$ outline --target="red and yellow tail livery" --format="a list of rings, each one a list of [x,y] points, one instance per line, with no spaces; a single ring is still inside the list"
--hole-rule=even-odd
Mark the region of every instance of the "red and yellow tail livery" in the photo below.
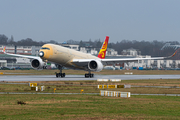
[[[98,58],[104,59],[106,54],[107,46],[108,46],[109,36],[106,36],[106,38],[99,53],[98,56]]]
[[[5,53],[6,45],[3,49],[3,53]]]

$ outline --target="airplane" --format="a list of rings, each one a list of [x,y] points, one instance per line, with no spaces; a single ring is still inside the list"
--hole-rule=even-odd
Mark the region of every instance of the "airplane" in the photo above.
[[[98,72],[102,70],[105,65],[114,65],[117,63],[121,63],[132,62],[140,60],[151,60],[164,59],[172,57],[176,54],[177,50],[173,55],[167,57],[163,57],[143,58],[130,58],[110,59],[105,59],[107,47],[108,46],[109,36],[106,36],[105,40],[101,48],[97,57],[93,55],[85,53],[68,48],[59,45],[53,44],[46,44],[42,46],[39,52],[39,56],[30,56],[15,54],[6,53],[5,50],[6,47],[5,46],[3,50],[4,54],[20,57],[22,57],[32,59],[31,64],[31,66],[32,68],[37,70],[46,69],[47,65],[46,67],[47,60],[48,61],[52,62],[58,65],[58,69],[61,71],[58,73],[56,73],[56,77],[65,77],[65,73],[62,73],[62,71],[63,67],[64,67],[76,70],[84,70],[89,72],[86,75],[85,73],[85,78],[90,78],[94,77],[94,74],[91,74],[92,70],[94,72]]]

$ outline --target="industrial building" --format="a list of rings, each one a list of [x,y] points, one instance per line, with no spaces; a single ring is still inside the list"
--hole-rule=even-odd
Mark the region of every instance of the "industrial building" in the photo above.
[[[7,67],[7,60],[0,60],[0,67],[2,68],[3,67]]]
[[[39,51],[41,47],[42,46],[21,46],[7,45],[6,48],[6,52],[9,53],[17,54],[32,55],[38,55]],[[3,51],[4,46],[2,45],[0,45],[0,54],[3,54],[2,49]]]

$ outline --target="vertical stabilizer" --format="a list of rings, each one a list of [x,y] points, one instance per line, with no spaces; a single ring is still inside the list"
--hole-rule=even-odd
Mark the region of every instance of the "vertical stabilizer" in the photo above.
[[[106,38],[102,46],[100,51],[99,52],[98,57],[102,59],[104,59],[106,54],[107,46],[108,46],[109,36],[106,36]]]
[[[5,51],[6,47],[6,45],[3,49],[3,53],[7,53]]]

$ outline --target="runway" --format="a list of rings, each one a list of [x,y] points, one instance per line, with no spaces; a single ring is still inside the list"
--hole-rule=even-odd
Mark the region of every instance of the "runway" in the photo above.
[[[84,75],[66,75],[66,77],[64,78],[56,78],[55,75],[3,75],[1,76],[0,77],[0,82],[5,81],[70,81],[85,80],[89,80],[106,79],[113,79],[130,80],[136,80],[153,79],[180,79],[180,75],[95,75],[94,78],[85,78]]]

